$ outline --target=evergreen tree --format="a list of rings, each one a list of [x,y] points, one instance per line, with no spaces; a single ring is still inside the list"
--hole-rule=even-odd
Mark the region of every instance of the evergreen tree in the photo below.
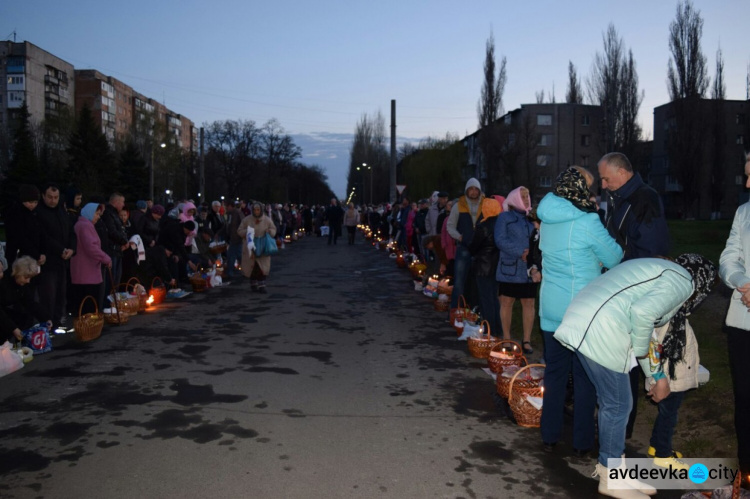
[[[36,152],[34,137],[31,128],[30,114],[25,101],[21,107],[15,130],[12,137],[11,155],[2,188],[4,203],[8,200],[15,199],[18,191],[18,186],[22,184],[41,185],[46,179]]]
[[[140,199],[146,199],[148,195],[149,183],[149,171],[146,162],[141,156],[137,146],[133,141],[128,141],[119,158],[119,177],[121,181],[120,186],[115,189],[123,194],[128,202],[134,202]]]
[[[67,151],[69,156],[68,171],[68,181],[72,184],[80,187],[85,196],[90,196],[96,194],[106,196],[119,187],[119,177],[114,156],[105,136],[98,128],[92,117],[90,109],[85,104],[79,115],[76,129],[71,137]]]

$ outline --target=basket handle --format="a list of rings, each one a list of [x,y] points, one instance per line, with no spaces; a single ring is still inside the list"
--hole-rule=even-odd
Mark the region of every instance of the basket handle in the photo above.
[[[133,289],[133,294],[138,294],[136,290],[136,286],[141,284],[140,280],[136,277],[132,277],[127,281],[126,286],[130,286],[132,285]],[[135,283],[131,284],[131,282]]]
[[[93,301],[95,306],[95,312],[98,316],[99,312],[98,305],[95,299],[91,295],[87,295],[81,302],[79,306],[79,319],[82,319],[83,315],[82,312],[83,304],[89,299]]]
[[[483,320],[480,324],[480,331],[483,330],[485,323],[486,325],[486,337],[488,340],[491,336],[490,324],[489,323],[487,320]]]
[[[112,291],[115,301],[115,307],[117,315],[118,323],[121,322],[120,313],[120,308],[118,302],[116,286],[114,282],[113,273],[111,267],[108,268],[109,273]]]
[[[158,280],[161,284],[162,285],[158,287],[166,287],[164,281],[158,276],[156,276],[152,279],[151,288],[154,288],[155,286],[155,282]]]
[[[544,364],[526,364],[525,366],[521,368],[515,373],[511,379],[508,392],[509,394],[508,399],[509,401],[512,394],[513,385],[516,378],[521,372],[532,367],[546,367],[546,365]],[[524,361],[526,361],[525,357],[523,357]]]
[[[468,305],[464,296],[465,295],[460,295],[460,296],[457,303],[459,309],[467,309],[468,307]]]

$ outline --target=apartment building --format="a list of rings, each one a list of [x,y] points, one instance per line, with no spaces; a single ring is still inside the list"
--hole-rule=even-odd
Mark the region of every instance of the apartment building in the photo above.
[[[462,140],[467,150],[467,176],[476,176],[485,186],[488,175],[487,168],[493,168],[501,175],[496,185],[500,186],[501,195],[521,184],[529,188],[535,204],[551,189],[557,175],[572,164],[587,167],[596,175],[596,162],[605,153],[601,125],[604,116],[600,106],[566,103],[549,103],[544,104],[525,104],[499,118],[493,140],[497,143],[498,161],[496,165],[487,165],[480,144],[480,130]]]
[[[662,194],[665,210],[668,216],[681,218],[688,216],[702,219],[731,218],[737,207],[748,200],[744,174],[745,151],[750,150],[750,101],[699,99],[690,106],[700,112],[701,118],[695,134],[699,143],[699,167],[695,174],[699,188],[691,213],[683,213],[685,205],[683,187],[680,183],[678,171],[680,165],[671,164],[669,149],[670,134],[677,130],[676,110],[674,101],[654,108],[653,141],[653,153],[649,178],[651,185]]]
[[[11,126],[25,100],[33,123],[39,123],[48,117],[55,116],[65,109],[74,109],[75,81],[73,65],[26,41],[18,43],[10,41],[0,41],[0,127]]]

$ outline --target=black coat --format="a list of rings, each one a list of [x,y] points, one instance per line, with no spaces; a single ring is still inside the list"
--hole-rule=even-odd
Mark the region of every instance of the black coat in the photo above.
[[[34,301],[34,285],[19,286],[11,276],[7,274],[0,281],[0,335],[11,341],[15,338],[12,333],[15,328],[23,330],[28,328],[38,322],[45,322],[51,318],[45,309]]]
[[[37,209],[30,211],[20,203],[14,203],[8,209],[4,215],[7,242],[6,247],[6,257],[10,269],[17,256],[30,256],[37,261],[44,252],[42,245],[42,234],[41,225],[38,218]]]
[[[496,275],[497,268],[499,257],[499,250],[495,244],[494,235],[494,231],[497,215],[483,220],[476,225],[472,238],[468,246],[470,252],[474,258],[474,263],[473,268],[476,275],[484,277]]]
[[[43,250],[46,257],[45,267],[59,269],[64,267],[67,261],[62,259],[62,254],[65,249],[71,249],[75,251],[77,238],[76,237],[73,228],[70,224],[70,217],[61,205],[53,208],[48,207],[43,201],[36,208],[43,236]]]
[[[121,247],[129,242],[126,230],[122,223],[117,209],[110,204],[107,204],[101,218],[106,230],[107,238],[102,240],[102,247],[109,256],[122,256],[122,251]]]
[[[151,243],[158,241],[160,230],[160,225],[158,220],[154,220],[150,212],[139,219],[138,225],[136,227],[136,231],[141,237],[146,248],[151,247]]]
[[[187,253],[185,244],[184,244],[186,235],[185,234],[181,222],[177,219],[166,217],[161,220],[162,224],[160,228],[158,243],[159,244],[174,254],[178,255],[183,261],[187,258]]]

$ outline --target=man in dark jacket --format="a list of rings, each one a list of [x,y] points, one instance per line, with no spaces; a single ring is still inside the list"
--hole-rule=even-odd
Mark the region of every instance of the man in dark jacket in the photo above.
[[[423,255],[422,244],[422,238],[427,235],[426,221],[429,210],[429,201],[426,199],[421,199],[418,204],[418,210],[414,218],[413,227],[414,230],[412,239],[418,255]]]
[[[167,257],[169,262],[169,268],[171,275],[184,281],[188,278],[186,268],[188,257],[187,249],[184,243],[186,237],[196,229],[196,224],[192,221],[181,222],[177,219],[169,217],[165,217],[160,230],[159,239],[159,244],[165,248]]]
[[[109,255],[112,260],[112,277],[107,273],[105,287],[105,293],[109,293],[113,286],[119,285],[122,273],[122,258],[123,250],[128,247],[128,238],[126,230],[118,213],[123,209],[125,203],[125,199],[123,195],[119,193],[112,193],[103,213],[101,219],[106,230],[106,240],[102,240],[102,246],[104,251]]]
[[[331,198],[331,204],[326,208],[325,215],[325,220],[327,220],[329,225],[329,230],[328,245],[332,244],[336,245],[336,241],[339,236],[341,236],[341,228],[343,221],[344,211],[338,204],[338,200],[335,198]]]
[[[226,237],[225,233],[226,231],[225,226],[226,224],[224,218],[220,212],[221,206],[221,202],[217,201],[213,201],[211,205],[211,210],[207,215],[205,227],[209,228],[215,236],[217,240],[224,240]]]
[[[18,256],[29,256],[35,259],[40,266],[44,264],[46,260],[42,246],[42,235],[37,211],[40,195],[37,186],[23,184],[19,188],[18,201],[11,204],[3,215],[6,232],[6,248],[5,253],[9,270]]]
[[[597,166],[603,187],[608,198],[605,224],[610,235],[617,240],[624,252],[623,261],[639,258],[667,256],[669,249],[669,235],[662,204],[658,194],[654,189],[644,183],[640,175],[634,171],[628,158],[623,153],[609,153],[602,157]],[[640,369],[634,368],[630,373],[633,404],[626,430],[627,439],[632,435],[637,411],[637,404],[644,384],[640,381]]]
[[[60,190],[55,184],[47,184],[42,192],[42,202],[37,208],[40,225],[43,237],[43,244],[46,261],[43,270],[38,277],[38,291],[40,304],[47,306],[53,322],[53,331],[66,323],[65,313],[67,282],[67,268],[76,248],[76,237],[70,222],[69,216],[60,202]]]
[[[409,213],[411,210],[411,206],[408,197],[403,197],[401,206],[400,210],[398,214],[398,235],[397,242],[400,248],[408,250],[406,247],[406,226],[408,218]]]

